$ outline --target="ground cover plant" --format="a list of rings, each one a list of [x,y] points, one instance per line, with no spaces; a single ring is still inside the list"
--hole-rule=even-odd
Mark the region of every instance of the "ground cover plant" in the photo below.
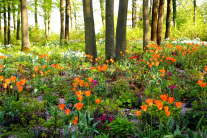
[[[34,46],[31,53],[16,52],[17,45],[8,47],[12,52],[5,51],[1,56],[1,73],[0,78],[1,84],[0,111],[1,129],[0,127],[1,136],[5,136],[14,135],[22,137],[26,137],[30,136],[37,137],[81,137],[79,136],[109,137],[118,135],[120,137],[142,137],[146,136],[151,137],[171,137],[175,136],[188,137],[195,135],[204,137],[206,134],[207,102],[207,80],[206,76],[207,66],[207,46],[203,44],[183,43],[171,39],[163,41],[161,46],[154,44],[148,46],[145,53],[136,51],[135,47],[140,43],[138,40],[129,43],[126,51],[126,55],[122,55],[121,61],[116,62],[112,59],[97,58],[94,63],[90,55],[86,55],[80,52],[72,53],[73,48],[67,49],[57,51],[59,45],[49,45],[38,49]],[[85,57],[90,57],[91,61],[85,62]]]

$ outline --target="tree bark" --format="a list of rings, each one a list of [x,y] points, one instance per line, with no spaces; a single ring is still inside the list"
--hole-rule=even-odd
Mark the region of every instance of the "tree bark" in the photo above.
[[[44,17],[45,31],[45,35],[47,42],[48,40],[48,11],[49,5],[47,0],[44,0],[44,9],[43,7],[44,13]]]
[[[35,0],[35,26],[39,26],[38,25],[37,12],[37,0]]]
[[[170,36],[170,21],[171,23],[170,19],[171,9],[172,1],[171,0],[167,0],[167,11],[166,24],[166,29],[165,38],[169,38]]]
[[[94,22],[93,11],[92,0],[83,0],[83,8],[84,18],[85,34],[85,53],[88,55],[92,55],[93,57],[93,63],[95,60],[96,57],[97,59],[96,43],[95,33]],[[88,58],[85,59],[88,61]]]
[[[60,0],[60,12],[61,22],[61,26],[60,39],[60,44],[63,45],[64,43],[63,44],[65,37],[64,32],[65,34],[64,25],[64,0]]]
[[[21,51],[30,52],[30,48],[29,35],[28,21],[28,17],[27,4],[27,0],[22,0],[21,3],[21,9],[22,15],[21,13],[22,28],[22,47]]]
[[[143,27],[144,25],[143,34],[143,49],[147,48],[145,47],[149,45],[149,12],[148,8],[149,10],[148,5],[148,0],[143,0]]]
[[[106,11],[105,15],[106,15],[105,21],[106,21],[105,25],[106,29],[105,40],[106,41],[105,44],[105,55],[106,59],[114,59],[115,55],[114,39],[114,0],[106,0],[106,8],[105,13]]]
[[[158,6],[158,0],[153,0],[152,16],[151,33],[151,41],[154,41],[152,42],[157,43],[157,20]]]
[[[194,0],[194,23],[196,27],[196,0]]]
[[[13,11],[12,9],[13,14],[13,18],[14,28],[14,38],[16,35],[16,7],[14,6],[16,6],[14,1],[12,1],[12,7]]]
[[[160,0],[159,7],[158,21],[157,30],[157,43],[160,47],[161,43],[162,31],[163,24],[164,12],[164,0]]]
[[[2,36],[2,30],[1,21],[2,15],[0,11],[0,39]],[[2,9],[2,4],[0,2],[0,9]]]
[[[8,44],[10,44],[11,38],[11,4],[10,0],[8,0]]]
[[[77,16],[76,12],[77,8],[76,9],[76,4],[73,0],[73,7],[74,11],[73,11],[75,22],[75,28],[77,31]]]
[[[19,4],[21,4],[21,0],[19,0],[18,3],[18,10],[17,23],[17,32],[16,39],[19,40],[20,40],[20,16],[21,12],[20,14],[21,9],[21,5]]]
[[[101,15],[102,21],[103,27],[105,22],[104,8],[104,0],[99,0],[100,2]]]
[[[68,46],[69,44],[69,9],[70,11],[69,6],[70,0],[66,0],[66,12],[65,10],[66,15],[65,26],[65,38]]]
[[[176,6],[176,0],[172,0],[173,2],[173,24],[175,28],[176,26],[176,21],[177,13],[176,8],[177,4]]]
[[[7,12],[6,8],[6,4],[4,2],[4,45],[7,45],[8,44],[7,31],[7,21],[6,10]]]
[[[135,28],[135,20],[137,17],[135,15],[135,10],[136,4],[136,0],[132,0],[132,28]]]
[[[115,55],[116,57],[116,61],[119,61],[120,60],[120,56],[123,56],[121,55],[120,54],[121,51],[123,55],[124,53],[125,55],[126,45],[126,27],[127,16],[128,4],[128,0],[119,0],[119,5],[118,18],[117,22],[116,35],[116,51]]]
[[[70,12],[68,13],[70,13],[70,17],[71,29],[73,29],[73,23],[72,19],[73,21],[72,12],[72,6],[71,2],[72,4],[72,0],[69,4],[69,8]]]

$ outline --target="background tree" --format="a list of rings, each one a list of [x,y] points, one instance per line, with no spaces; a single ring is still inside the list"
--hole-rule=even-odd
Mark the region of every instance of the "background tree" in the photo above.
[[[103,26],[104,26],[105,20],[104,7],[104,1],[106,0],[99,0],[100,2],[101,15],[102,21]]]
[[[166,24],[166,29],[165,38],[169,38],[170,36],[170,21],[171,23],[170,19],[171,9],[172,1],[171,0],[167,0],[167,11]]]
[[[145,49],[148,44],[149,46],[149,12],[148,8],[149,10],[148,5],[148,0],[143,0],[143,28],[144,26],[143,33],[143,49]]]
[[[158,0],[153,0],[152,16],[151,31],[151,41],[154,41],[152,42],[157,43],[157,20],[158,6]]]
[[[173,2],[173,24],[175,28],[176,26],[176,20],[177,14],[176,16],[177,13],[176,8],[177,4],[176,6],[176,0],[172,0]]]
[[[12,3],[12,10],[13,18],[14,32],[13,33],[15,38],[16,34],[16,21],[17,23],[16,18],[16,12],[17,8],[16,10],[17,1],[15,0],[13,0]]]
[[[105,17],[107,18],[105,18],[106,22],[105,24],[106,29],[105,40],[105,53],[106,59],[113,59],[115,55],[114,40],[114,0],[106,0]]]
[[[128,0],[119,0],[119,5],[118,18],[117,22],[116,35],[116,52],[115,50],[116,61],[120,60],[120,53],[121,51],[124,55],[126,48],[126,26],[127,16],[128,4]]]
[[[7,11],[6,6],[7,8],[6,2],[8,1],[4,1],[4,45],[7,45],[8,44],[7,31],[7,18],[6,13]]]
[[[60,13],[61,21],[61,25],[60,38],[60,43],[62,46],[65,38],[64,32],[65,34],[64,25],[64,0],[60,0]]]
[[[73,0],[71,0],[69,4],[69,8],[70,12],[69,10],[70,16],[71,29],[73,29],[73,20],[72,11],[73,13],[72,8],[72,4]]]
[[[137,14],[136,10],[138,9],[136,9],[137,3],[136,5],[137,0],[132,0],[132,28],[135,28],[136,26],[137,16],[136,12]]]
[[[194,0],[194,23],[196,27],[196,0]]]
[[[38,0],[35,0],[35,26],[39,26],[38,25],[37,12],[37,6],[38,8],[37,1]]]
[[[157,43],[160,47],[161,43],[162,31],[163,24],[164,12],[164,1],[166,0],[160,0],[159,7],[158,21],[157,30]]]
[[[52,0],[48,0],[48,40],[50,38],[51,30],[51,14],[53,6],[52,5]]]
[[[65,12],[66,14],[65,18],[66,16],[65,23],[65,38],[68,46],[69,42],[69,8],[70,0],[66,0],[66,11]]]
[[[22,30],[22,46],[21,51],[24,51],[29,52],[30,50],[29,34],[28,19],[27,3],[27,0],[21,0],[21,14]]]
[[[2,3],[0,3],[0,39],[2,36],[2,32],[1,27],[2,29],[1,22],[2,16],[1,12],[3,11],[2,8]]]
[[[93,11],[92,0],[83,0],[83,8],[84,18],[85,34],[85,52],[87,55],[91,55],[93,56],[93,60],[94,62],[96,57],[97,59],[96,43],[95,33],[94,22]],[[87,58],[86,60],[88,60]]]
[[[17,33],[16,37],[18,37],[15,39],[20,40],[20,21],[21,7],[21,0],[18,0],[18,9],[17,22]]]
[[[11,38],[11,2],[12,1],[8,0],[8,5],[7,3],[8,11],[8,43],[6,44],[10,44]]]
[[[75,22],[74,20],[75,28],[77,31],[77,12],[76,11],[78,10],[77,5],[77,1],[73,1],[73,14],[74,18]]]

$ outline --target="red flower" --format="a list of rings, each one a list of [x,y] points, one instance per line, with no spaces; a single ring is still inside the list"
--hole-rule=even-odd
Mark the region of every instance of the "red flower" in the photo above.
[[[62,110],[64,109],[66,105],[62,104],[59,104],[59,109]]]

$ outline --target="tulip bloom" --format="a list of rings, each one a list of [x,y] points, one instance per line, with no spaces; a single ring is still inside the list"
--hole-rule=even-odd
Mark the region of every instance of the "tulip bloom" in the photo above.
[[[82,96],[82,92],[80,91],[76,91],[76,93],[77,97]]]
[[[87,91],[83,94],[87,95],[85,96],[88,97],[91,95],[91,91]]]
[[[10,78],[11,82],[15,83],[14,82],[16,81],[16,77],[15,76],[11,76]]]
[[[70,109],[66,109],[65,111],[66,115],[70,115]]]
[[[176,106],[177,108],[181,108],[182,104],[182,102],[176,102]]]
[[[3,76],[0,76],[0,81],[3,81]]]
[[[4,82],[8,84],[10,83],[10,79],[5,79]]]
[[[95,103],[96,102],[98,104],[102,101],[100,99],[96,99]]]
[[[75,106],[77,110],[81,110],[82,106],[83,108],[83,103],[78,103],[73,106]]]
[[[164,108],[165,111],[168,111],[169,109],[168,105],[167,107],[166,105]]]
[[[141,115],[141,111],[136,111],[137,116],[140,116]]]
[[[166,116],[170,116],[171,111],[170,113],[170,111],[166,111],[165,110]]]
[[[59,109],[62,110],[64,109],[66,105],[62,104],[59,104]]]
[[[78,116],[76,116],[75,119],[76,120],[78,121]]]
[[[18,86],[18,90],[21,91],[23,90],[23,87],[22,86]]]
[[[146,101],[149,106],[152,106],[153,102],[153,99],[147,99]]]
[[[147,107],[147,105],[142,105],[141,107],[144,112],[148,111],[147,110],[148,105]]]
[[[163,106],[163,103],[159,103],[157,104],[156,105],[159,110],[162,110]]]
[[[83,98],[83,96],[78,96],[78,100],[81,102]]]
[[[88,77],[87,79],[89,83],[91,83],[93,79],[91,78],[93,77]]]
[[[168,95],[164,94],[159,96],[161,97],[159,98],[161,98],[163,102],[167,101]]]
[[[77,120],[74,120],[73,123],[76,127],[77,124]]]
[[[168,101],[171,105],[174,101],[175,100],[174,97],[170,97],[169,96]]]
[[[79,84],[82,88],[84,84],[84,82],[85,81],[81,80],[80,79]]]

